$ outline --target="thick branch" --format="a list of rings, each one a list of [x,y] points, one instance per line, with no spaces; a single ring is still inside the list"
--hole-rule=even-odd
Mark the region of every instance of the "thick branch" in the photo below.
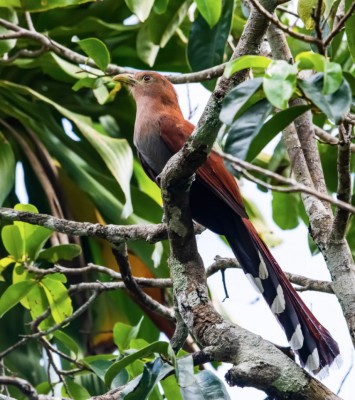
[[[351,151],[350,147],[351,143],[351,136],[352,126],[346,123],[339,126],[340,139],[340,144],[338,147],[338,158],[337,162],[338,176],[337,198],[343,201],[350,202],[351,200]],[[349,212],[340,208],[337,208],[331,234],[332,238],[337,239],[342,239],[345,237],[347,226],[350,216]]]
[[[339,301],[343,311],[354,346],[355,344],[355,302],[353,301],[355,294],[355,268],[352,255],[349,246],[345,239],[336,237],[331,232],[331,228],[332,218],[323,205],[319,200],[309,195],[303,195],[302,197],[306,212],[309,218],[310,224],[310,228],[313,239],[321,251],[323,255],[332,278],[332,287]],[[293,123],[284,130],[283,134],[284,142],[293,166],[293,171],[296,181],[311,188],[313,183],[308,170],[308,166],[304,156],[304,151],[299,142],[298,136]],[[283,32],[271,24],[270,31],[273,32],[269,36],[274,58],[288,59],[290,52]],[[277,43],[282,43],[281,47]]]

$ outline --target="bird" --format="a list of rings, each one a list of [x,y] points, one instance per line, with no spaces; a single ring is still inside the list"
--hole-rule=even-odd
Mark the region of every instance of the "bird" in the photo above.
[[[204,164],[198,168],[189,192],[189,203],[193,220],[220,235],[224,235],[247,277],[255,288],[264,298],[278,321],[284,330],[290,346],[298,356],[301,366],[315,374],[327,376],[329,367],[334,363],[339,365],[341,359],[338,345],[327,330],[316,318],[306,305],[288,280],[283,271],[260,236],[247,215],[236,179],[225,167],[222,156],[212,151]],[[176,91],[170,81],[161,74],[151,71],[114,75],[113,80],[127,85],[136,103],[136,113],[133,141],[143,168],[148,176],[159,185],[159,176],[169,159],[181,149],[194,130],[194,125],[185,119],[180,108]]]

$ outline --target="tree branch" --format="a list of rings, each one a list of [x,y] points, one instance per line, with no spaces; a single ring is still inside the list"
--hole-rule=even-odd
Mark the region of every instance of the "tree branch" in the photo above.
[[[122,244],[119,246],[113,246],[112,250],[120,269],[124,283],[128,291],[137,299],[140,304],[144,306],[150,310],[159,314],[172,321],[175,321],[174,315],[170,309],[164,306],[146,294],[139,286],[132,275],[130,264],[128,259],[128,255],[127,251],[126,244]]]
[[[336,199],[328,195],[323,194],[312,188],[291,178],[286,178],[280,175],[237,158],[223,153],[219,153],[223,158],[232,163],[231,166],[248,179],[271,190],[288,193],[294,192],[298,192],[306,194],[335,205],[342,209],[355,214],[355,207],[348,203],[338,199]],[[254,177],[251,175],[246,173],[246,171],[252,171],[273,179],[287,186],[274,186]]]
[[[351,136],[352,126],[346,123],[339,125],[340,144],[338,147],[338,158],[337,162],[338,176],[337,198],[346,202],[351,202],[351,152],[350,148],[351,142]],[[350,216],[349,212],[340,208],[337,208],[331,233],[331,236],[335,239],[339,240],[345,237],[347,227]]]

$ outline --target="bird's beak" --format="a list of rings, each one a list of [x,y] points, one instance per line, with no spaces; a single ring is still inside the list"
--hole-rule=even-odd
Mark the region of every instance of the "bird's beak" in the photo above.
[[[134,86],[138,84],[138,82],[135,78],[133,74],[125,73],[124,74],[120,74],[113,77],[112,80],[115,81],[121,82],[126,84],[129,86]]]

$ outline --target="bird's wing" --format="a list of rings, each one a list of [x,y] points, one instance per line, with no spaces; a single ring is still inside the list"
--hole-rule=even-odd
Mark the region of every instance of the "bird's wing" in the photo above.
[[[153,182],[157,183],[156,180],[156,173],[153,171],[145,160],[141,153],[137,150],[137,154],[141,164],[146,174]]]
[[[197,171],[197,178],[217,195],[222,200],[239,215],[243,217],[247,217],[242,198],[236,180],[227,170],[224,165],[222,157],[217,154],[212,152],[206,161]],[[194,130],[194,125],[187,121],[176,117],[170,115],[160,119],[160,133],[162,139],[171,152],[175,153],[181,149],[188,138]]]

